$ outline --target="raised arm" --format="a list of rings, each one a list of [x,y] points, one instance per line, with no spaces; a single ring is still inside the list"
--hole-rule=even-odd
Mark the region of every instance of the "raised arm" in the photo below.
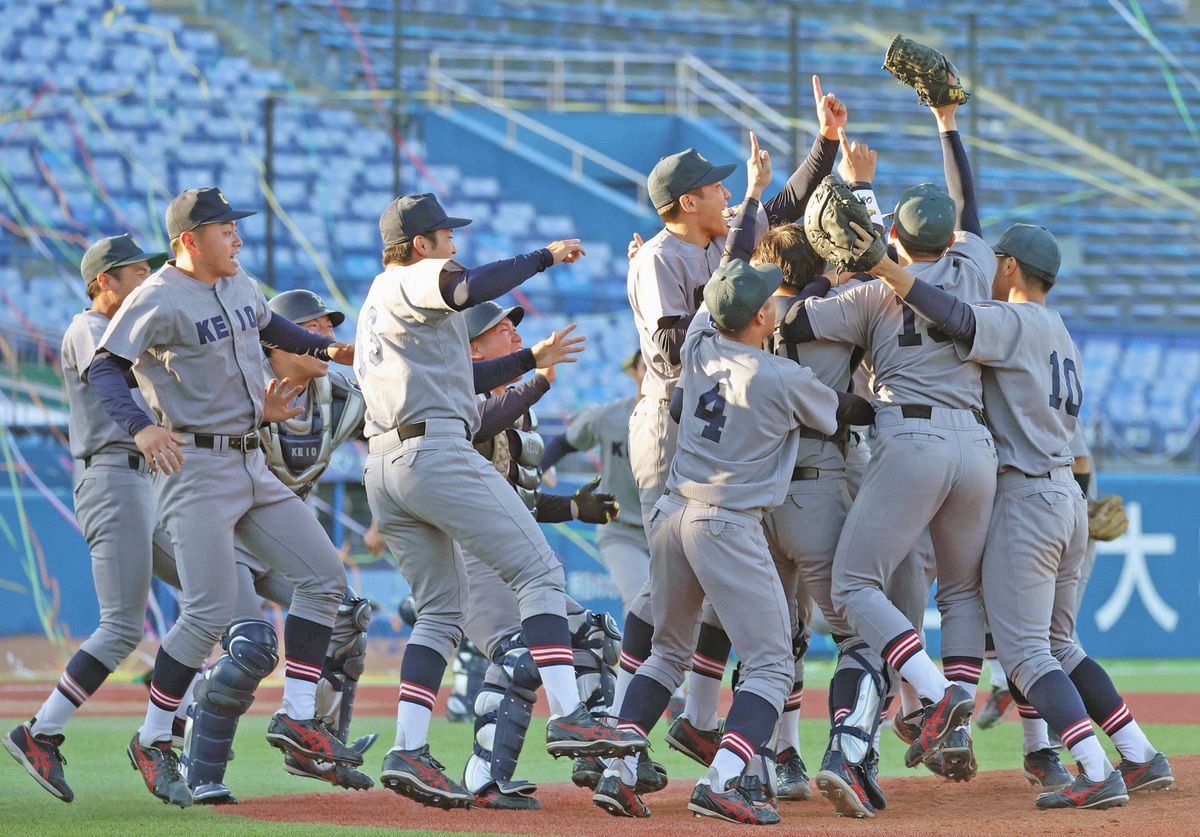
[[[809,198],[822,179],[833,172],[839,144],[838,131],[846,127],[848,114],[845,105],[832,93],[823,93],[819,77],[815,74],[812,78],[814,99],[819,123],[819,132],[806,158],[789,178],[782,191],[763,205],[772,227],[795,222],[802,217]]]
[[[756,244],[757,216],[762,194],[771,179],[771,162],[769,152],[759,147],[757,137],[752,131],[749,135],[751,144],[750,155],[747,161],[747,176],[748,186],[746,196],[736,215],[732,218],[721,262],[722,266],[734,258],[749,262]]]
[[[957,128],[956,119],[957,103],[931,108],[939,127],[947,191],[954,200],[958,211],[956,228],[982,236],[973,178],[968,157]]]

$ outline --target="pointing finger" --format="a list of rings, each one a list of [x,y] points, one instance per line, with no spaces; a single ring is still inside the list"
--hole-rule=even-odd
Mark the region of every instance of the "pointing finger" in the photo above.
[[[815,104],[819,107],[822,106],[824,97],[819,76],[815,74],[812,77],[812,84]]]

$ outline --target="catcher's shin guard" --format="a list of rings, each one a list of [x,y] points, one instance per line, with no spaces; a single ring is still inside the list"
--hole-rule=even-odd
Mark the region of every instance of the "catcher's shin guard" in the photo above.
[[[860,765],[870,755],[879,721],[881,704],[887,688],[884,678],[863,653],[868,647],[862,643],[857,643],[842,650],[841,656],[858,664],[859,668],[848,667],[843,664],[835,674],[835,681],[843,678],[854,680],[852,688],[853,706],[835,705],[834,700],[842,701],[843,689],[851,688],[849,683],[843,683],[843,688],[830,689],[830,709],[834,719],[831,729],[830,747],[839,750],[847,763]]]
[[[367,630],[373,613],[368,600],[356,597],[353,590],[348,588],[338,611],[318,688],[316,717],[331,726],[339,739],[347,742],[358,680],[364,671],[367,646]]]
[[[221,641],[226,651],[207,671],[195,691],[195,703],[185,739],[186,779],[198,801],[209,795],[216,797],[229,796],[223,787],[223,780],[238,719],[250,707],[257,684],[274,670],[278,662],[276,632],[269,623],[259,620],[246,620],[233,623]]]
[[[580,614],[567,617],[571,631],[575,670],[580,699],[589,710],[605,712],[612,706],[615,690],[616,667],[620,656],[621,634],[612,616],[606,612],[595,612],[584,610]]]
[[[489,663],[488,658],[469,640],[464,639],[459,645],[451,662],[450,668],[453,675],[453,683],[451,692],[447,700],[447,719],[453,722],[464,722],[472,719],[475,713],[474,708],[478,694],[483,686]]]

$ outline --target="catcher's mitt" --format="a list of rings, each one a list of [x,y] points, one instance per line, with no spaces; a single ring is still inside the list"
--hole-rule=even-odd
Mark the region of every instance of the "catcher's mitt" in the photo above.
[[[845,271],[864,271],[876,265],[886,253],[886,244],[871,222],[869,210],[851,190],[831,175],[823,179],[808,201],[804,218],[804,227],[807,239],[818,255]],[[873,241],[865,252],[858,255],[854,249],[859,237],[849,225],[852,221],[872,235]]]
[[[1088,523],[1089,537],[1096,540],[1109,541],[1115,540],[1124,534],[1127,530],[1129,521],[1124,508],[1122,498],[1116,495],[1109,495],[1096,500],[1088,500]]]
[[[897,35],[889,47],[882,67],[901,82],[914,88],[921,103],[933,107],[951,104],[964,104],[970,97],[970,93],[962,87],[958,71],[945,55],[933,48]]]

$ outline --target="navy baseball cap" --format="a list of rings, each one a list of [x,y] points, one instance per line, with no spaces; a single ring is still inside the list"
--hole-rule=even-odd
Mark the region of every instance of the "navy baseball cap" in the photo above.
[[[183,232],[193,230],[202,225],[228,222],[255,215],[254,211],[234,210],[218,188],[214,187],[187,189],[178,195],[166,209],[166,225],[169,239],[173,240],[179,237]]]
[[[493,301],[486,301],[466,310],[466,317],[468,336],[469,340],[474,340],[507,318],[511,320],[514,327],[520,324],[525,314],[525,310],[520,305],[504,308]]]
[[[379,223],[382,240],[385,248],[440,229],[452,229],[462,227],[471,223],[471,219],[448,216],[434,195],[430,193],[402,196],[394,200],[382,213]]]
[[[84,281],[90,283],[99,275],[114,268],[146,261],[153,271],[164,265],[168,257],[166,253],[144,253],[129,233],[101,239],[89,246],[81,260],[80,271]]]
[[[783,277],[781,269],[775,264],[767,263],[755,268],[740,259],[734,259],[717,268],[704,288],[703,296],[711,318],[718,328],[726,332],[738,331],[749,323],[767,300],[780,287]]]
[[[323,316],[329,316],[332,326],[337,327],[346,319],[344,313],[328,308],[322,298],[316,293],[306,289],[295,289],[276,294],[268,304],[273,313],[295,323],[302,323]]]
[[[993,248],[995,253],[1012,257],[1023,264],[1049,275],[1053,280],[1061,266],[1061,256],[1057,242],[1053,234],[1044,227],[1018,222],[1007,229]]]
[[[737,169],[737,164],[727,164],[715,166],[692,147],[684,151],[661,158],[649,175],[647,185],[649,197],[655,209],[662,209],[690,190],[722,181]]]
[[[902,241],[925,251],[936,252],[942,251],[953,234],[957,220],[957,208],[952,198],[944,191],[932,183],[924,183],[905,190],[900,197],[893,214],[893,222]]]

